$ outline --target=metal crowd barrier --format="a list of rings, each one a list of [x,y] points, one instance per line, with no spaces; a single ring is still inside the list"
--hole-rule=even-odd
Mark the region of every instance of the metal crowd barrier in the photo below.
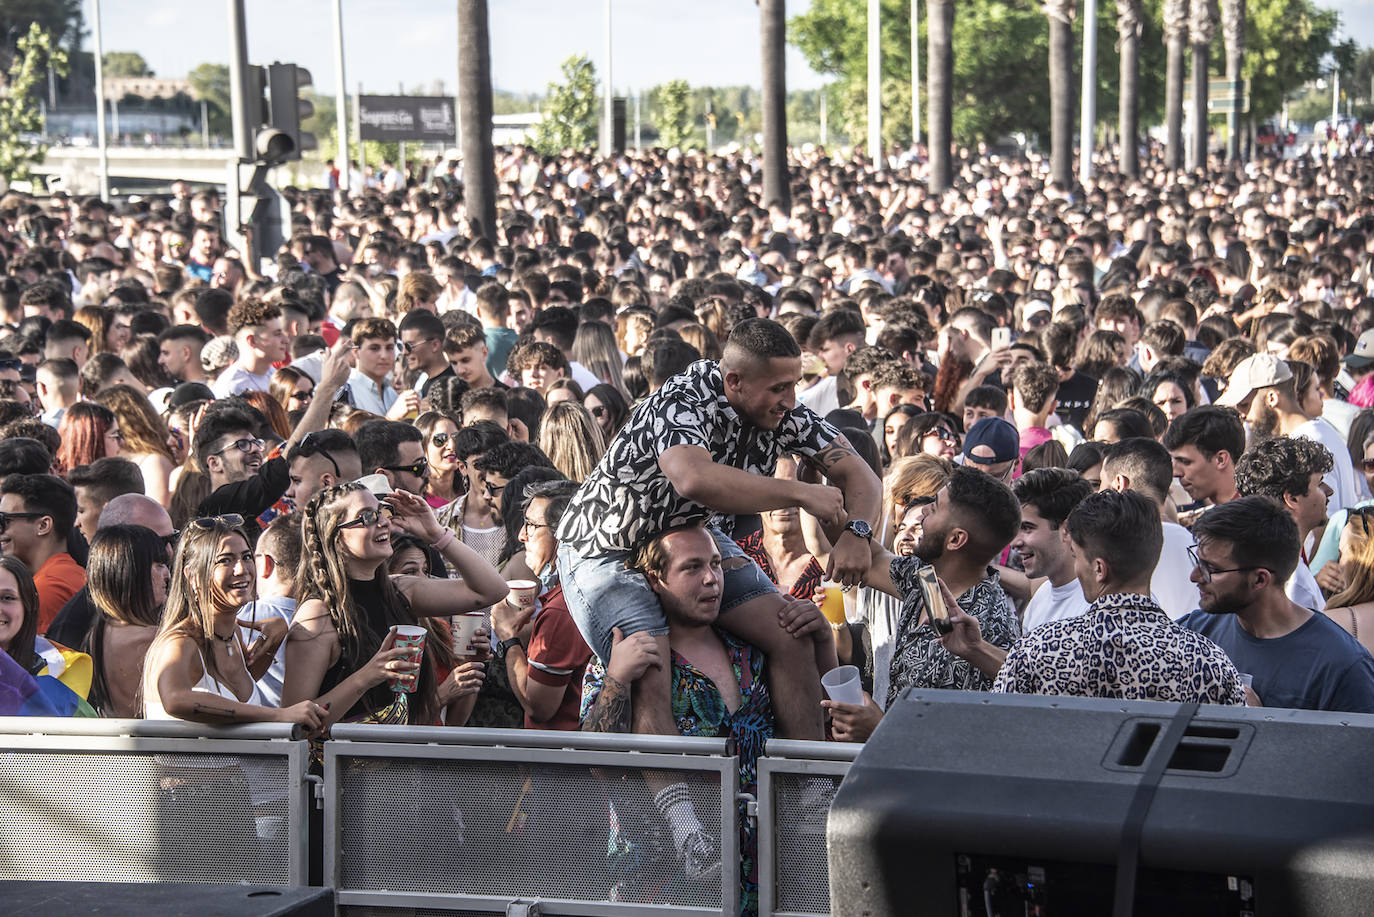
[[[223,730],[177,721],[116,720],[0,717],[0,875],[17,880],[234,883],[307,885],[307,747],[289,724],[246,725]]]
[[[758,764],[758,832],[759,914],[763,917],[799,917],[803,915],[829,915],[831,910],[826,835],[827,817],[836,791],[862,746],[858,744],[770,740]]]
[[[535,731],[371,726],[335,726],[325,748],[325,884],[334,887],[341,914],[396,913],[398,909],[472,914],[671,915],[738,914],[738,771],[727,740]],[[723,869],[714,879],[693,881],[684,875],[666,823],[654,803],[655,788],[684,782],[703,827],[720,841]]]

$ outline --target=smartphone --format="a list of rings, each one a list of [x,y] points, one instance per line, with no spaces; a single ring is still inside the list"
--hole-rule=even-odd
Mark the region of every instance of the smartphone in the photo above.
[[[918,578],[922,591],[928,618],[933,629],[942,636],[951,632],[953,628],[934,569],[929,565],[918,568]]]
[[[993,350],[1003,349],[1009,347],[1011,343],[1011,328],[1002,326],[992,328],[991,341],[991,345]]]

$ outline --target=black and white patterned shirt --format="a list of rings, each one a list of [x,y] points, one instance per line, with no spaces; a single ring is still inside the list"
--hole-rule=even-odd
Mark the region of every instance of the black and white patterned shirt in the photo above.
[[[837,439],[839,431],[800,404],[785,416],[775,431],[761,430],[736,413],[726,399],[721,371],[713,361],[699,361],[669,381],[638,406],[574,497],[560,525],[557,539],[578,554],[589,557],[634,550],[645,540],[676,526],[706,522],[717,515],[713,510],[679,495],[659,466],[658,458],[672,446],[693,445],[706,449],[715,462],[763,476],[773,475],[778,458],[789,452],[810,457]]]
[[[1102,596],[1083,615],[1039,626],[1011,649],[992,689],[997,692],[1242,705],[1245,697],[1240,675],[1223,650],[1202,635],[1175,624],[1161,608],[1147,596],[1127,593]]]
[[[889,567],[891,579],[903,597],[890,671],[889,707],[906,687],[989,691],[993,681],[965,659],[948,652],[938,641],[938,636],[927,620],[923,620],[925,599],[916,573],[923,563],[917,556],[894,558]],[[1002,588],[997,573],[989,568],[989,575],[956,599],[960,610],[978,620],[984,640],[1006,649],[1012,646],[1020,632],[1014,608]]]

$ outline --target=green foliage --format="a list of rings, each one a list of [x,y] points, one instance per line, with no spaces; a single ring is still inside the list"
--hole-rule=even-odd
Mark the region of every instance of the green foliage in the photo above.
[[[139,52],[125,51],[112,51],[105,54],[103,59],[104,75],[108,77],[150,77],[154,75],[143,56]]]
[[[596,73],[593,63],[584,55],[574,55],[561,64],[563,83],[549,83],[544,112],[545,117],[536,128],[535,146],[542,154],[553,154],[568,148],[580,149],[592,145],[596,138],[598,101]]]
[[[34,92],[46,75],[48,65],[59,73],[66,73],[68,55],[59,47],[55,47],[52,37],[36,21],[30,23],[27,33],[18,38],[8,70],[4,96],[0,98],[0,175],[7,183],[31,178],[31,166],[41,163],[47,148],[34,137],[42,128],[41,114]]]
[[[653,94],[653,119],[658,131],[659,145],[666,148],[683,147],[691,132],[688,107],[690,88],[686,80],[676,79],[668,82],[657,88]]]
[[[1331,10],[1318,8],[1311,0],[1247,0],[1246,50],[1243,73],[1251,82],[1251,112],[1259,120],[1278,114],[1285,98],[1322,74],[1322,59],[1333,47],[1332,38],[1339,23],[1339,15]]]
[[[209,128],[211,133],[218,136],[227,136],[232,134],[232,123],[229,69],[227,65],[208,63],[201,63],[188,73],[188,79],[199,98],[207,102]]]
[[[54,45],[63,47],[70,53],[79,49],[83,27],[82,0],[0,0],[0,36],[7,36],[0,44],[0,67],[8,71],[13,62],[17,48],[12,42],[14,37],[23,35],[34,25],[50,37]]]

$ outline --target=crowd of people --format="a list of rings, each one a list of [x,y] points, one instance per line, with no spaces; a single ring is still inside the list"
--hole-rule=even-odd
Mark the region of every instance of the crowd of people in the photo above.
[[[317,739],[339,722],[589,730],[734,738],[746,790],[768,737],[864,742],[908,687],[1374,712],[1374,158],[1361,144],[1190,174],[1148,158],[1139,180],[1103,168],[1086,188],[1047,181],[1042,163],[961,151],[952,192],[930,194],[919,155],[881,171],[815,151],[793,155],[790,206],[762,198],[759,164],[746,154],[501,155],[499,225],[469,222],[454,170],[439,162],[380,189],[285,192],[292,207],[290,242],[258,264],[225,244],[219,195],[209,188],[124,200],[6,194],[0,205],[0,675],[7,712],[296,723]],[[609,850],[643,867],[613,893],[649,901],[669,880],[719,880],[720,846],[685,785],[646,771],[658,823]],[[844,664],[858,668],[863,700],[827,698],[820,677]],[[752,840],[746,828],[741,869],[746,911],[754,905]],[[820,611],[837,588],[843,612]]]

